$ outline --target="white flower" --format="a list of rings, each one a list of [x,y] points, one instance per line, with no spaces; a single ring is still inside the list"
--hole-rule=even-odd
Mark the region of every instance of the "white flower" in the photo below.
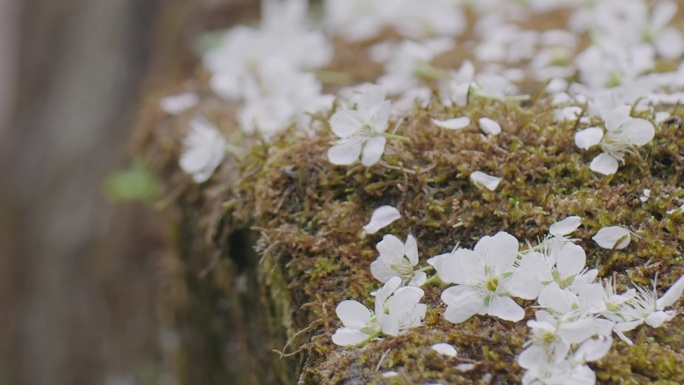
[[[387,335],[396,336],[405,333],[409,328],[420,326],[427,310],[427,305],[419,303],[424,293],[421,289],[414,287],[404,287],[398,288],[402,280],[398,277],[393,277],[388,280],[382,288],[377,291],[375,303],[375,314],[381,326],[382,333]]]
[[[579,132],[575,135],[575,142],[578,147],[586,149],[598,144],[604,152],[593,159],[590,165],[591,170],[604,175],[611,175],[617,171],[619,162],[624,162],[624,154],[633,153],[636,146],[643,146],[653,139],[655,132],[653,125],[647,120],[629,117],[630,106],[621,106],[612,110],[604,116],[606,131],[603,135],[600,128],[592,127]]]
[[[324,0],[325,16],[325,26],[348,41],[357,41],[369,39],[379,34],[391,21],[390,17],[386,13],[388,7],[393,7],[394,0]]]
[[[486,118],[479,118],[478,123],[480,128],[485,134],[492,135],[496,135],[500,134],[502,130],[500,124],[492,119]]]
[[[460,35],[464,31],[467,24],[465,16],[460,5],[456,1],[450,0],[422,0],[418,2],[411,0],[391,0],[398,4],[392,17],[392,23],[395,28],[401,35],[410,37],[414,39],[423,39],[427,37],[442,36],[447,36],[451,37]]]
[[[388,234],[384,236],[382,241],[377,244],[377,249],[379,253],[378,259],[371,263],[370,269],[373,276],[380,281],[384,283],[393,277],[398,276],[409,286],[414,286],[418,287],[423,285],[427,278],[425,273],[421,271],[414,271],[414,266],[418,265],[418,252],[416,240],[413,236],[409,235],[405,244],[396,237]]]
[[[174,95],[163,98],[160,101],[160,107],[166,112],[172,115],[177,115],[195,106],[199,103],[199,98],[196,94],[192,93],[184,93],[182,94]]]
[[[290,0],[286,1],[266,0],[262,2],[262,22],[258,29],[241,26],[232,29],[227,33],[218,46],[206,53],[203,58],[206,68],[213,74],[222,76],[222,80],[215,83],[231,83],[251,74],[262,64],[274,59],[279,59],[298,69],[314,69],[326,66],[332,57],[332,45],[321,31],[311,29],[307,19],[308,2],[304,0]],[[229,93],[229,97],[240,96],[238,91],[237,95]]]
[[[646,39],[653,43],[659,55],[667,59],[676,59],[682,56],[684,52],[684,38],[681,33],[675,27],[666,27],[669,22],[676,16],[678,9],[677,4],[673,1],[666,0],[657,2],[651,10],[650,26],[649,24],[644,32]]]
[[[379,78],[377,82],[381,86],[390,94],[398,94],[409,91],[416,88],[420,85],[420,79],[419,77],[426,68],[431,68],[429,65],[430,60],[442,53],[448,51],[453,47],[454,43],[452,39],[443,38],[439,39],[432,39],[422,42],[404,41],[397,45],[392,53],[389,61],[385,67],[385,74]]]
[[[183,151],[179,163],[184,172],[192,174],[194,182],[199,183],[207,181],[212,175],[214,171],[222,161],[225,155],[227,144],[224,137],[215,126],[205,119],[199,117],[192,120],[190,124],[190,129],[183,141]]]
[[[639,200],[643,203],[647,202],[651,195],[651,190],[649,189],[644,189],[641,196],[640,195]]]
[[[523,255],[519,263],[518,270],[527,274],[519,274],[510,281],[512,285],[527,285],[531,288],[536,288],[537,292],[541,291],[544,286],[554,283],[564,290],[569,290],[579,294],[585,286],[592,284],[598,273],[597,269],[587,270],[585,266],[586,262],[586,254],[582,248],[561,236],[548,237],[539,245],[540,251],[531,251]]]
[[[333,343],[342,346],[359,345],[380,334],[381,326],[370,310],[360,303],[353,300],[347,300],[341,302],[336,309],[337,316],[342,322],[344,326],[338,329],[332,337]]]
[[[494,191],[502,180],[502,178],[497,177],[489,175],[485,173],[478,171],[474,171],[470,176],[471,179],[476,185],[484,187],[491,191]]]
[[[361,158],[362,164],[367,167],[376,164],[380,159],[384,151],[386,139],[383,135],[387,129],[391,106],[390,102],[385,99],[384,91],[379,86],[368,86],[360,97],[355,110],[339,110],[330,118],[330,125],[334,134],[340,138],[328,151],[328,158],[331,163],[338,165],[349,165]]]
[[[336,308],[337,314],[344,326],[339,328],[332,337],[333,343],[342,346],[360,345],[382,334],[396,336],[404,333],[410,328],[420,326],[427,310],[427,305],[419,303],[424,293],[421,289],[413,287],[399,287],[402,280],[398,277],[393,277],[387,281],[383,287],[378,290],[375,295],[375,314],[360,303],[352,300],[342,301]]]
[[[608,313],[607,316],[616,321],[614,330],[618,336],[626,342],[632,344],[630,340],[624,336],[623,332],[632,330],[643,323],[655,328],[659,327],[673,319],[676,314],[674,311],[665,309],[672,306],[682,295],[684,291],[684,276],[682,276],[666,291],[662,297],[658,298],[654,282],[652,291],[636,285],[636,293],[626,301],[622,303],[619,309]]]
[[[321,95],[322,86],[313,73],[302,72],[283,60],[273,59],[260,65],[257,77],[249,77],[245,79],[242,93],[246,103],[239,113],[239,119],[242,129],[249,134],[258,131],[266,138],[292,125],[296,125],[300,128],[308,127],[309,120],[303,118],[308,114],[330,108],[334,98],[330,95]]]
[[[576,106],[567,106],[562,108],[554,110],[554,116],[556,121],[567,121],[565,120],[574,121],[580,118],[580,122],[586,121],[586,117],[580,117],[583,112],[582,107]],[[559,95],[564,95],[562,94],[556,94]]]
[[[506,232],[500,232],[493,236],[485,236],[476,244],[474,250],[458,249],[449,254],[437,256],[428,261],[434,266],[439,276],[444,282],[458,284],[445,290],[442,294],[441,298],[448,306],[445,312],[445,318],[452,323],[461,323],[477,313],[483,315],[487,314],[511,321],[520,321],[524,315],[524,310],[510,297],[514,296],[525,299],[534,299],[537,294],[536,289],[528,286],[512,287],[507,282],[519,273],[514,266],[518,253],[518,242],[516,238]]]
[[[629,231],[623,227],[619,226],[612,226],[608,227],[605,227],[599,230],[592,238],[601,247],[607,249],[622,249],[628,246],[630,242],[631,236]]]
[[[439,127],[451,130],[458,130],[462,129],[466,127],[471,123],[469,117],[459,117],[454,119],[442,120],[432,119],[433,124]]]
[[[367,234],[373,234],[397,220],[401,218],[401,215],[397,209],[391,206],[386,205],[380,207],[375,210],[371,216],[371,220],[364,228],[364,232]]]
[[[474,84],[474,79],[475,71],[474,67],[470,61],[464,61],[458,72],[452,72],[448,83],[442,85],[442,95],[446,97],[442,101],[446,105],[451,105],[464,106],[468,103],[468,98],[471,86]]]
[[[444,355],[451,357],[455,357],[457,355],[457,351],[452,345],[445,343],[438,343],[433,345],[432,344],[432,349],[441,354]]]

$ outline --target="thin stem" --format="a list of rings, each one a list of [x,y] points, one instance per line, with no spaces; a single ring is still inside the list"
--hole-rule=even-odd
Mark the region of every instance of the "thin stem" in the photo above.
[[[325,70],[319,70],[315,72],[317,79],[325,84],[340,85],[346,85],[351,84],[353,80],[351,76],[345,73],[337,71]]]
[[[434,275],[425,281],[424,285],[440,285],[444,282],[439,278],[440,277],[436,274]]]
[[[379,134],[386,138],[391,139],[395,139],[403,142],[408,144],[412,144],[412,142],[410,138],[400,135],[384,132]]]
[[[423,267],[417,270],[417,271],[424,272],[430,271],[434,270],[434,267],[432,265],[428,265],[428,266]]]
[[[449,72],[447,71],[436,68],[426,62],[420,62],[416,67],[414,74],[417,77],[425,79],[438,80],[444,79],[449,77]]]
[[[245,152],[244,149],[238,146],[233,145],[229,143],[226,143],[226,151],[227,153],[235,156],[240,157],[244,156]]]
[[[472,89],[471,87],[471,91],[474,91],[474,95],[482,98],[506,101],[526,101],[530,99],[530,95],[508,95],[500,96],[487,94],[477,89]]]

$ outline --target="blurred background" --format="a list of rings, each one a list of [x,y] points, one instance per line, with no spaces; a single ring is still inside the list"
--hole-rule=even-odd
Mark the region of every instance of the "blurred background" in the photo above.
[[[105,197],[103,185],[108,178],[131,165],[132,142],[138,111],[146,97],[193,66],[195,60],[189,49],[195,36],[203,30],[230,26],[235,20],[255,12],[259,1],[123,0],[0,0],[0,384],[107,384],[175,384],[174,331],[164,329],[163,284],[160,278],[168,248],[168,229],[163,227],[160,214],[144,203],[117,203]]]

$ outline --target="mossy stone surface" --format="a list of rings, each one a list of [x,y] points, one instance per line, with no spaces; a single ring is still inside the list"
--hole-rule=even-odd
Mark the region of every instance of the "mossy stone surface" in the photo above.
[[[684,196],[684,132],[675,120],[656,126],[656,138],[634,156],[628,156],[616,175],[605,177],[591,172],[587,165],[600,150],[583,151],[574,146],[575,121],[555,122],[552,108],[544,98],[524,105],[474,98],[467,107],[452,108],[436,103],[408,114],[397,133],[411,139],[411,144],[390,140],[381,163],[369,168],[356,164],[345,168],[330,164],[325,155],[333,138],[321,116],[315,136],[305,137],[288,130],[270,141],[255,141],[249,155],[240,160],[231,160],[232,178],[210,182],[223,187],[215,199],[221,201],[217,234],[249,228],[259,232],[258,253],[267,262],[261,276],[267,283],[277,266],[282,293],[271,297],[276,307],[288,305],[272,315],[279,317],[289,337],[296,336],[287,350],[299,349],[300,384],[419,384],[437,382],[448,384],[519,384],[522,372],[515,361],[528,335],[524,322],[513,323],[479,315],[457,326],[442,319],[444,306],[438,297],[445,286],[427,286],[424,301],[430,306],[424,326],[399,337],[373,341],[360,349],[333,346],[330,337],[339,325],[334,306],[344,299],[355,299],[370,306],[374,300],[368,294],[381,285],[370,275],[369,264],[378,256],[374,245],[388,232],[403,239],[411,233],[417,238],[421,261],[452,249],[456,243],[469,248],[482,236],[504,231],[534,243],[547,232],[551,224],[573,214],[582,217],[582,225],[573,235],[588,254],[588,268],[598,267],[601,278],[615,275],[622,290],[634,283],[648,286],[657,274],[660,292],[684,273],[682,256],[684,212],[665,213],[681,204]],[[609,355],[594,365],[600,384],[684,384],[684,324],[680,315],[660,330],[645,326],[629,334],[636,344],[630,347],[617,339]],[[497,120],[504,130],[499,136],[484,136],[474,125],[457,132],[434,127],[430,120],[465,115],[476,121],[480,116]],[[628,247],[622,250],[601,249],[590,239],[601,227],[622,224],[636,234]],[[403,217],[378,234],[362,236],[362,228],[375,208],[387,204],[398,207]],[[495,192],[480,189],[468,177],[475,170],[504,178]],[[460,353],[454,358],[439,355],[429,347],[438,342],[452,343]],[[645,188],[652,190],[649,201],[638,200]],[[391,370],[399,375],[385,378],[382,373]],[[650,112],[639,116],[653,120]],[[528,305],[527,318],[535,311]],[[671,112],[681,117],[679,109]]]

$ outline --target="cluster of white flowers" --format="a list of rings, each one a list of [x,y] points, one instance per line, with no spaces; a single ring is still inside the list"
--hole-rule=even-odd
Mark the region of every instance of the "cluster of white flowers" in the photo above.
[[[329,159],[333,164],[348,165],[358,160],[370,167],[381,159],[388,138],[405,139],[388,132],[389,118],[400,117],[418,101],[424,105],[433,102],[433,87],[438,91],[440,103],[464,107],[473,96],[501,100],[525,100],[527,95],[517,95],[515,83],[524,80],[549,81],[547,90],[557,107],[556,116],[559,121],[580,119],[576,145],[584,150],[598,145],[603,151],[589,163],[590,169],[602,175],[614,174],[625,158],[654,139],[657,129],[649,120],[629,116],[649,111],[653,105],[682,103],[684,94],[675,90],[684,85],[684,65],[672,72],[652,73],[657,59],[678,59],[684,55],[684,38],[681,32],[669,25],[678,11],[677,3],[669,0],[656,1],[651,8],[644,0],[568,0],[564,1],[532,0],[525,2],[498,0],[467,2],[455,0],[433,0],[417,2],[409,0],[328,0],[323,3],[323,19],[308,16],[308,0],[262,0],[262,20],[257,27],[236,26],[204,55],[204,64],[211,74],[210,89],[227,101],[241,104],[236,120],[245,135],[259,133],[267,139],[282,130],[295,126],[305,135],[312,134],[312,114],[330,110],[336,97],[325,92],[316,70],[324,69],[334,56],[333,38],[340,37],[348,41],[369,41],[389,29],[398,33],[402,40],[391,37],[371,47],[367,54],[375,60],[385,64],[385,73],[375,80],[378,86],[365,85],[351,105],[340,99],[339,110],[330,121],[331,131],[340,138],[329,151]],[[569,29],[527,30],[517,24],[526,18],[561,8],[569,10]],[[466,61],[444,68],[435,68],[432,62],[438,55],[465,47],[478,61],[482,70],[477,74],[473,63]],[[179,114],[197,104],[200,99],[193,92],[163,99],[162,108],[170,114]],[[440,127],[456,131],[471,126],[470,116],[457,116],[432,120]],[[461,44],[458,40],[468,25],[463,7],[471,7],[477,16],[472,22],[477,41]],[[478,126],[486,135],[497,135],[503,131],[499,123],[479,116]],[[590,36],[592,44],[578,52],[582,35]],[[337,90],[341,96],[359,90],[356,84]],[[659,111],[653,120],[662,122],[665,112]],[[589,124],[597,119],[604,120],[603,127]],[[480,184],[494,186],[493,182],[476,181]],[[395,98],[391,104],[385,94]]]
[[[684,275],[659,299],[655,284],[652,290],[636,286],[621,293],[617,292],[615,278],[601,282],[597,280],[598,270],[586,268],[586,252],[568,236],[581,225],[581,217],[573,216],[551,225],[547,236],[536,246],[520,252],[518,239],[505,232],[481,238],[472,250],[456,247],[450,252],[427,259],[441,282],[456,285],[446,288],[440,297],[447,306],[443,318],[454,324],[462,323],[475,315],[487,315],[514,322],[525,319],[525,309],[516,298],[528,301],[526,308],[538,308],[533,319],[527,321],[531,336],[518,360],[519,365],[526,370],[522,384],[595,384],[596,376],[586,363],[602,359],[611,349],[613,333],[629,344],[633,343],[624,334],[644,323],[656,329],[675,317],[675,312],[669,309],[684,293]],[[416,269],[419,259],[416,239],[410,234],[405,242],[387,233],[377,245],[379,256],[369,267],[374,278],[386,284],[375,293],[375,314],[356,301],[342,301],[337,308],[337,314],[344,325],[333,336],[333,343],[344,346],[364,344],[381,334],[395,336],[421,324],[427,307],[419,302],[424,293],[419,287],[427,282],[426,268]],[[601,228],[593,238],[602,248],[619,249],[629,246],[630,232],[619,225]]]
[[[234,122],[245,136],[259,135],[266,140],[291,127],[296,135],[306,136],[329,129],[328,161],[337,166],[392,167],[383,156],[401,142],[411,145],[409,137],[418,125],[401,123],[416,107],[438,103],[444,107],[427,118],[448,136],[480,131],[484,140],[497,141],[512,130],[509,121],[462,108],[482,102],[513,104],[530,99],[519,93],[532,81],[545,83],[541,97],[553,106],[557,130],[575,123],[575,144],[590,170],[605,177],[617,173],[620,165],[639,159],[670,115],[661,106],[684,104],[684,64],[669,72],[660,72],[658,63],[672,64],[684,57],[684,36],[671,23],[679,9],[673,0],[615,0],[324,0],[318,19],[308,15],[308,0],[262,0],[262,21],[255,27],[238,26],[228,31],[217,45],[204,54],[203,62],[211,77],[209,88],[220,98],[239,107]],[[352,299],[338,304],[337,313],[343,325],[333,336],[333,342],[345,346],[364,344],[382,335],[395,336],[421,325],[426,312],[421,285],[438,281],[451,285],[442,292],[445,319],[458,324],[476,315],[488,315],[515,322],[526,319],[526,309],[538,308],[533,319],[529,319],[530,339],[517,361],[526,371],[523,384],[594,384],[595,376],[587,363],[604,358],[612,345],[612,334],[629,343],[626,333],[640,325],[659,327],[675,316],[670,308],[684,291],[684,278],[679,280],[659,299],[654,289],[637,287],[618,293],[615,279],[599,281],[597,270],[586,268],[586,252],[568,236],[580,225],[580,217],[570,217],[551,226],[549,233],[538,245],[520,251],[517,237],[503,231],[480,238],[472,250],[461,248],[433,257],[421,266],[416,238],[385,234],[376,246],[379,258],[370,264],[371,275],[384,285],[376,291],[373,310]],[[218,129],[202,117],[193,119],[186,137],[179,165],[198,183],[207,181],[232,148]],[[335,55],[335,45],[364,43],[368,58],[384,67],[384,73],[366,83],[354,84],[354,77],[325,70]],[[601,228],[592,238],[602,249],[626,249],[635,233],[620,225]],[[190,114],[200,102],[202,93],[187,92],[161,99],[160,108],[170,115]],[[529,30],[524,22],[559,8],[568,16],[566,29]],[[391,205],[376,209],[361,236],[373,235],[402,217]],[[475,186],[494,192],[501,185],[502,177],[475,170],[466,175]],[[449,63],[443,59],[454,53],[473,59]],[[456,354],[452,347],[438,344],[433,349],[447,355]],[[652,196],[647,188],[638,199],[645,204]],[[329,111],[327,122],[314,114]],[[684,210],[684,205],[666,212],[671,215]],[[407,136],[396,134],[403,126]]]

